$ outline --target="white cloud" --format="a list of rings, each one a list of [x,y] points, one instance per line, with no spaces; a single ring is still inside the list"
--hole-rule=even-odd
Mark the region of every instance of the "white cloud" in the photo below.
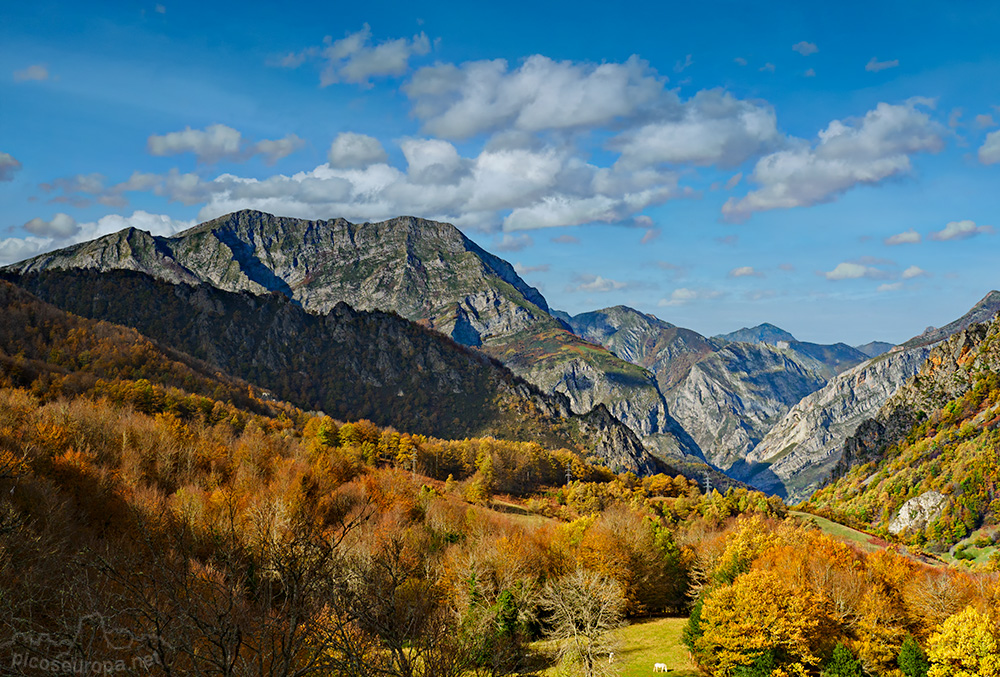
[[[895,234],[885,239],[884,244],[891,246],[906,244],[913,244],[921,242],[921,235],[912,228],[901,233]]]
[[[323,63],[320,75],[320,84],[322,88],[336,83],[345,82],[371,87],[373,78],[404,75],[409,67],[409,60],[416,55],[424,55],[430,52],[431,45],[428,37],[423,31],[410,39],[404,38],[386,40],[374,45],[371,44],[372,31],[366,22],[360,30],[335,41],[328,35],[322,47],[311,47],[297,53],[289,53],[272,64],[289,68],[296,68],[308,60],[317,60]]]
[[[56,213],[50,221],[46,221],[38,217],[32,219],[22,226],[24,230],[38,237],[46,237],[56,239],[66,239],[71,237],[80,231],[80,227],[74,218],[64,213]]]
[[[756,271],[754,267],[750,266],[743,266],[732,269],[727,275],[732,278],[749,277],[764,277],[763,273]]]
[[[493,250],[503,252],[518,252],[534,244],[533,239],[529,236],[525,234],[516,234],[504,233],[499,240],[494,240],[492,247]]]
[[[769,72],[773,73],[776,69],[775,64],[768,62],[763,66],[758,69],[761,72]]]
[[[566,291],[571,293],[580,292],[598,292],[602,293],[607,292],[625,289],[629,287],[628,283],[611,279],[596,275],[585,274],[575,276],[575,280],[578,284],[566,287]]]
[[[266,163],[271,164],[289,155],[302,147],[305,143],[293,133],[279,140],[262,140],[253,144],[245,144],[241,132],[224,124],[214,124],[201,131],[187,127],[183,130],[162,135],[149,135],[147,142],[148,151],[155,156],[164,156],[191,153],[195,154],[199,162],[211,164],[224,159],[232,161],[243,161],[259,154],[265,156]]]
[[[344,169],[362,169],[376,163],[384,163],[387,159],[387,154],[379,141],[373,137],[361,134],[346,132],[341,132],[332,143],[328,153],[328,161],[332,167]]]
[[[664,163],[687,163],[704,166],[711,165],[730,167],[738,165],[751,157],[773,149],[782,143],[783,138],[777,129],[774,109],[765,103],[754,103],[737,99],[723,90],[701,90],[678,110],[676,118],[652,122],[618,136],[609,144],[622,152],[618,162],[627,167],[636,167]]]
[[[659,238],[662,232],[660,228],[654,227],[646,230],[641,239],[640,240],[640,244],[644,245],[652,242]]]
[[[677,187],[677,173],[649,170],[630,171],[615,167],[601,168],[577,159],[571,149],[546,147],[538,150],[484,150],[477,156],[465,159],[447,141],[407,139],[401,143],[408,163],[406,172],[380,161],[362,168],[334,167],[327,164],[289,176],[280,174],[262,180],[226,174],[205,181],[196,174],[173,171],[159,177],[152,191],[184,204],[204,204],[199,216],[210,218],[239,209],[250,208],[304,218],[326,218],[333,213],[348,219],[379,220],[403,214],[417,214],[468,228],[490,231],[502,226],[507,232],[599,222],[646,227],[633,219],[647,207],[686,193]],[[345,156],[334,152],[334,159],[346,163]]]
[[[21,70],[14,71],[13,76],[15,82],[32,81],[43,81],[50,78],[50,74],[46,65],[42,64],[33,64]]]
[[[252,145],[249,150],[249,155],[254,155],[259,154],[264,156],[266,164],[270,165],[290,155],[304,146],[304,141],[294,134],[291,134],[281,139],[273,140],[262,140]]]
[[[693,301],[702,300],[709,300],[718,298],[723,295],[722,291],[703,289],[682,288],[674,289],[669,298],[659,299],[658,306],[663,307],[671,307],[684,305]]]
[[[522,276],[535,273],[547,272],[551,269],[549,264],[542,264],[534,266],[526,266],[519,262],[514,264],[514,268],[517,273]]]
[[[910,265],[901,275],[901,279],[906,280],[921,277],[929,277],[930,274],[916,265]]]
[[[816,75],[815,69],[811,68],[809,68],[803,73],[804,77],[815,77]]]
[[[558,244],[580,244],[580,239],[574,236],[565,234],[551,238],[551,242]]]
[[[975,116],[975,121],[976,125],[981,128],[987,128],[995,126],[997,124],[991,115],[987,114],[980,114]]]
[[[55,249],[90,240],[130,227],[150,232],[155,235],[171,235],[194,226],[197,222],[177,220],[165,215],[153,214],[140,210],[127,217],[115,214],[106,216],[94,222],[78,223],[68,215],[58,214],[49,222],[39,219],[33,219],[23,226],[31,234],[22,238],[10,238],[0,241],[0,265],[16,262]],[[45,233],[40,235],[35,232]]]
[[[665,80],[649,67],[648,63],[634,56],[623,63],[586,64],[566,61],[558,62],[541,55],[533,55],[512,72],[504,59],[468,62],[460,65],[440,64],[419,69],[403,89],[413,103],[413,111],[428,133],[444,138],[464,139],[480,133],[509,128],[532,132],[604,125],[658,109],[666,102],[677,101],[676,95],[665,90]]]
[[[978,226],[973,220],[962,220],[947,223],[944,229],[930,233],[930,239],[938,241],[961,240],[973,237],[979,234],[989,234],[994,232],[994,228],[989,225],[984,225]]]
[[[883,283],[877,288],[877,292],[897,291],[903,288],[903,282],[895,282],[893,283]]]
[[[865,70],[869,72],[878,72],[884,70],[893,68],[899,66],[899,60],[897,59],[879,62],[876,57],[872,57],[870,61],[866,65]]]
[[[921,108],[930,104],[926,99],[911,99],[900,105],[881,103],[862,118],[844,122],[835,120],[819,133],[815,145],[799,142],[791,148],[767,155],[758,161],[750,179],[761,186],[740,199],[730,198],[723,207],[723,214],[729,220],[744,220],[757,211],[805,206],[831,201],[841,194],[858,185],[874,185],[890,177],[910,172],[911,155],[920,152],[939,152],[944,146],[942,127],[931,119]]]
[[[978,158],[981,163],[986,164],[994,164],[1000,161],[1000,130],[988,133],[983,144],[978,151]]]
[[[832,270],[821,274],[829,280],[862,279],[860,278],[883,279],[889,275],[886,272],[876,267],[859,262],[841,262]]]
[[[0,182],[13,180],[15,174],[22,168],[22,164],[10,154],[5,152],[0,152]]]
[[[804,56],[807,56],[818,52],[819,50],[816,44],[805,41],[802,41],[792,46],[793,50]]]

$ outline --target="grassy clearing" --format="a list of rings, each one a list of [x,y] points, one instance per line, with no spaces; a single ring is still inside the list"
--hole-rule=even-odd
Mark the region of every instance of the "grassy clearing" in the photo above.
[[[618,631],[619,649],[616,653],[615,665],[621,677],[644,677],[653,675],[653,664],[658,663],[665,663],[668,669],[668,674],[677,677],[696,677],[700,674],[697,668],[689,658],[687,648],[681,641],[682,628],[687,624],[687,618],[661,618],[636,622]],[[556,667],[551,666],[536,672],[545,677],[555,677],[558,673]],[[535,647],[537,651],[552,651],[549,642],[538,642]]]
[[[884,549],[885,544],[875,537],[868,534],[818,516],[807,513],[789,510],[789,514],[803,521],[815,523],[824,533],[856,545],[869,552],[873,552]]]

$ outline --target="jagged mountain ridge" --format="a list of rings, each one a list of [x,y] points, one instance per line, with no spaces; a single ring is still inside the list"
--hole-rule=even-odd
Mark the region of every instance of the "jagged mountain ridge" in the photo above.
[[[206,283],[224,290],[263,294],[278,291],[308,310],[324,314],[343,301],[355,309],[392,311],[502,360],[517,373],[550,392],[566,394],[575,413],[582,414],[601,403],[660,453],[696,454],[686,439],[676,437],[680,426],[672,419],[652,377],[647,372],[570,333],[562,321],[550,315],[544,297],[519,277],[511,265],[473,243],[452,225],[409,216],[378,223],[352,224],[344,220],[309,221],[244,210],[209,221],[171,237],[159,237],[131,229],[5,267],[16,274],[65,269],[135,270],[171,283]]]
[[[846,368],[868,358],[844,344],[826,346],[795,341],[793,336],[772,325],[763,325],[738,335],[754,339],[770,337],[782,347],[764,342],[730,342],[719,337],[709,338],[625,306],[617,306],[574,316],[568,320],[575,333],[587,339],[602,344],[617,355],[652,371],[667,401],[669,411],[696,443],[706,459],[723,469],[741,465],[744,457],[791,406],[826,383],[827,379]]]
[[[795,404],[746,457],[746,468],[732,469],[730,473],[756,487],[781,495],[791,502],[805,499],[826,479],[840,459],[844,441],[854,433],[860,423],[875,413],[894,392],[919,369],[929,353],[928,347],[918,347],[884,354],[837,375],[823,387]]]
[[[325,315],[308,313],[281,294],[254,295],[247,292],[227,292],[208,285],[170,284],[135,271],[66,270],[7,277],[52,305],[80,316],[131,326],[143,334],[201,359],[218,369],[257,384],[304,409],[321,409],[341,419],[368,418],[379,424],[442,437],[489,435],[579,447],[603,459],[607,465],[646,474],[667,468],[648,454],[631,431],[600,406],[583,416],[573,415],[565,397],[546,395],[489,358],[395,315],[374,311],[357,311],[342,303]]]
[[[967,312],[960,318],[940,328],[930,327],[921,334],[912,338],[900,345],[907,348],[923,345],[930,345],[946,339],[974,324],[990,321],[1000,310],[1000,291],[993,290],[988,293]]]

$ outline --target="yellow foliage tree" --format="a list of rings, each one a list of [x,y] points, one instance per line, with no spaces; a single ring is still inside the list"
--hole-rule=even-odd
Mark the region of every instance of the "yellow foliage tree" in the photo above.
[[[834,637],[834,626],[830,619],[828,600],[807,588],[799,588],[787,579],[767,570],[755,570],[738,577],[732,585],[718,589],[705,600],[701,615],[702,636],[696,642],[699,655],[703,656],[707,667],[713,674],[729,676],[737,666],[749,666],[764,654],[771,654],[774,668],[779,668],[791,675],[814,671],[820,662],[820,655]]]
[[[968,606],[965,610],[946,619],[938,632],[930,637],[928,656],[931,666],[927,677],[1000,677],[1000,643],[995,635],[996,629],[988,616],[979,614],[974,607]]]

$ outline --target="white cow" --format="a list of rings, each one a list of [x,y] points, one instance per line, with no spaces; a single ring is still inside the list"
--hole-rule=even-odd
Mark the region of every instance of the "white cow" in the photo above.
[[[662,663],[655,663],[653,668],[654,672],[667,672],[667,668],[666,664]]]

